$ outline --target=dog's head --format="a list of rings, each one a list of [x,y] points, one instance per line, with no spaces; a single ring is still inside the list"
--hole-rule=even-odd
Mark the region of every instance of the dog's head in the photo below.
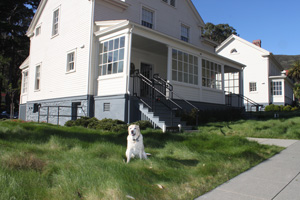
[[[138,125],[130,125],[128,128],[128,134],[132,136],[133,137],[138,137],[140,133],[140,129]]]

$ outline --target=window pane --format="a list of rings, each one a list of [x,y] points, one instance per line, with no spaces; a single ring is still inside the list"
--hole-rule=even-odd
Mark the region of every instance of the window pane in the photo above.
[[[182,76],[183,76],[182,72],[178,72],[178,81],[181,82],[182,82]]]
[[[115,41],[111,40],[109,42],[109,51],[113,50],[113,42]]]
[[[198,85],[198,76],[194,76],[194,84],[197,85]]]
[[[120,61],[118,64],[118,73],[122,73],[123,71],[123,61]]]
[[[112,62],[113,56],[113,52],[109,52],[108,55],[108,63]]]
[[[114,74],[117,73],[118,69],[118,63],[116,62],[114,63],[113,64],[113,72]]]
[[[103,46],[103,53],[108,51],[108,42],[105,42]]]
[[[174,71],[173,69],[172,74],[172,80],[173,80],[177,81],[177,71]]]
[[[115,38],[114,45],[114,49],[118,49],[119,47],[119,38],[117,38],[116,40]]]
[[[107,73],[107,74],[111,74],[112,72],[112,64],[108,64]]]
[[[102,70],[102,75],[106,75],[107,73],[107,65],[103,65]]]
[[[188,74],[186,73],[184,73],[184,82],[187,83],[188,83]]]
[[[116,51],[114,51],[113,55],[113,59],[114,63],[116,61],[118,61],[118,53],[119,51],[117,49]]]
[[[178,71],[181,71],[181,73],[183,69],[182,68],[183,63],[179,61],[178,64]]]
[[[119,60],[123,60],[124,58],[124,49],[120,49],[119,54]]]
[[[120,48],[123,48],[125,45],[125,37],[124,36],[120,38]]]
[[[103,53],[103,64],[106,64],[107,63],[107,59],[108,57],[106,52],[104,55]]]
[[[177,59],[177,50],[173,49],[172,50],[172,57],[173,59]]]
[[[172,69],[177,70],[177,61],[176,60],[172,60]]]

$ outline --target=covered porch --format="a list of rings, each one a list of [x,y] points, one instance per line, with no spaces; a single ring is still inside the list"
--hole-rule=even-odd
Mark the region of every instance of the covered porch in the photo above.
[[[132,111],[135,103],[134,96],[139,100],[153,97],[153,89],[168,101],[172,101],[178,107],[182,107],[178,101],[183,101],[193,108],[197,109],[201,103],[213,105],[218,105],[229,106],[226,104],[225,83],[225,73],[238,72],[238,89],[239,95],[243,93],[241,84],[243,65],[217,55],[213,52],[209,52],[184,41],[169,36],[135,23],[125,20],[120,21],[96,22],[98,29],[95,34],[99,48],[98,51],[99,58],[96,65],[95,106],[99,107],[99,114],[100,118],[109,118],[112,114],[108,113],[115,108],[118,113],[119,118],[114,113],[113,117],[126,121],[133,121]],[[104,102],[114,103],[113,97],[118,99],[114,106],[110,105],[108,112],[108,106],[104,107]],[[153,79],[157,79],[154,85]]]

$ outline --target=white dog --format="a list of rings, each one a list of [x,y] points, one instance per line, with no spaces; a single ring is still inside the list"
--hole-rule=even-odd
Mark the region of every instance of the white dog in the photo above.
[[[127,163],[129,163],[130,159],[136,157],[134,156],[139,156],[140,159],[147,159],[147,156],[144,150],[143,137],[141,133],[140,134],[140,129],[138,125],[130,125],[128,128],[127,146],[126,155],[127,159]]]

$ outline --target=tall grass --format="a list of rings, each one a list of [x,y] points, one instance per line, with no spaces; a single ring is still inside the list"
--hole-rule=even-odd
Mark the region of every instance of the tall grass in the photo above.
[[[146,151],[153,155],[147,160],[134,159],[129,164],[125,164],[126,139],[127,133],[115,133],[103,132],[76,127],[71,128],[54,126],[49,124],[23,123],[6,121],[0,123],[0,199],[45,200],[69,200],[84,199],[88,200],[109,199],[127,199],[128,195],[138,199],[192,199],[206,192],[273,155],[282,149],[275,147],[263,146],[240,137],[215,134],[209,132],[170,134],[164,134],[160,131],[148,130],[143,132]]]
[[[292,117],[290,118],[283,118],[267,120],[242,120],[233,122],[229,122],[209,123],[203,126],[199,127],[199,130],[204,133],[208,132],[216,134],[222,134],[228,136],[235,136],[252,137],[267,138],[290,139],[300,139],[300,117]]]

